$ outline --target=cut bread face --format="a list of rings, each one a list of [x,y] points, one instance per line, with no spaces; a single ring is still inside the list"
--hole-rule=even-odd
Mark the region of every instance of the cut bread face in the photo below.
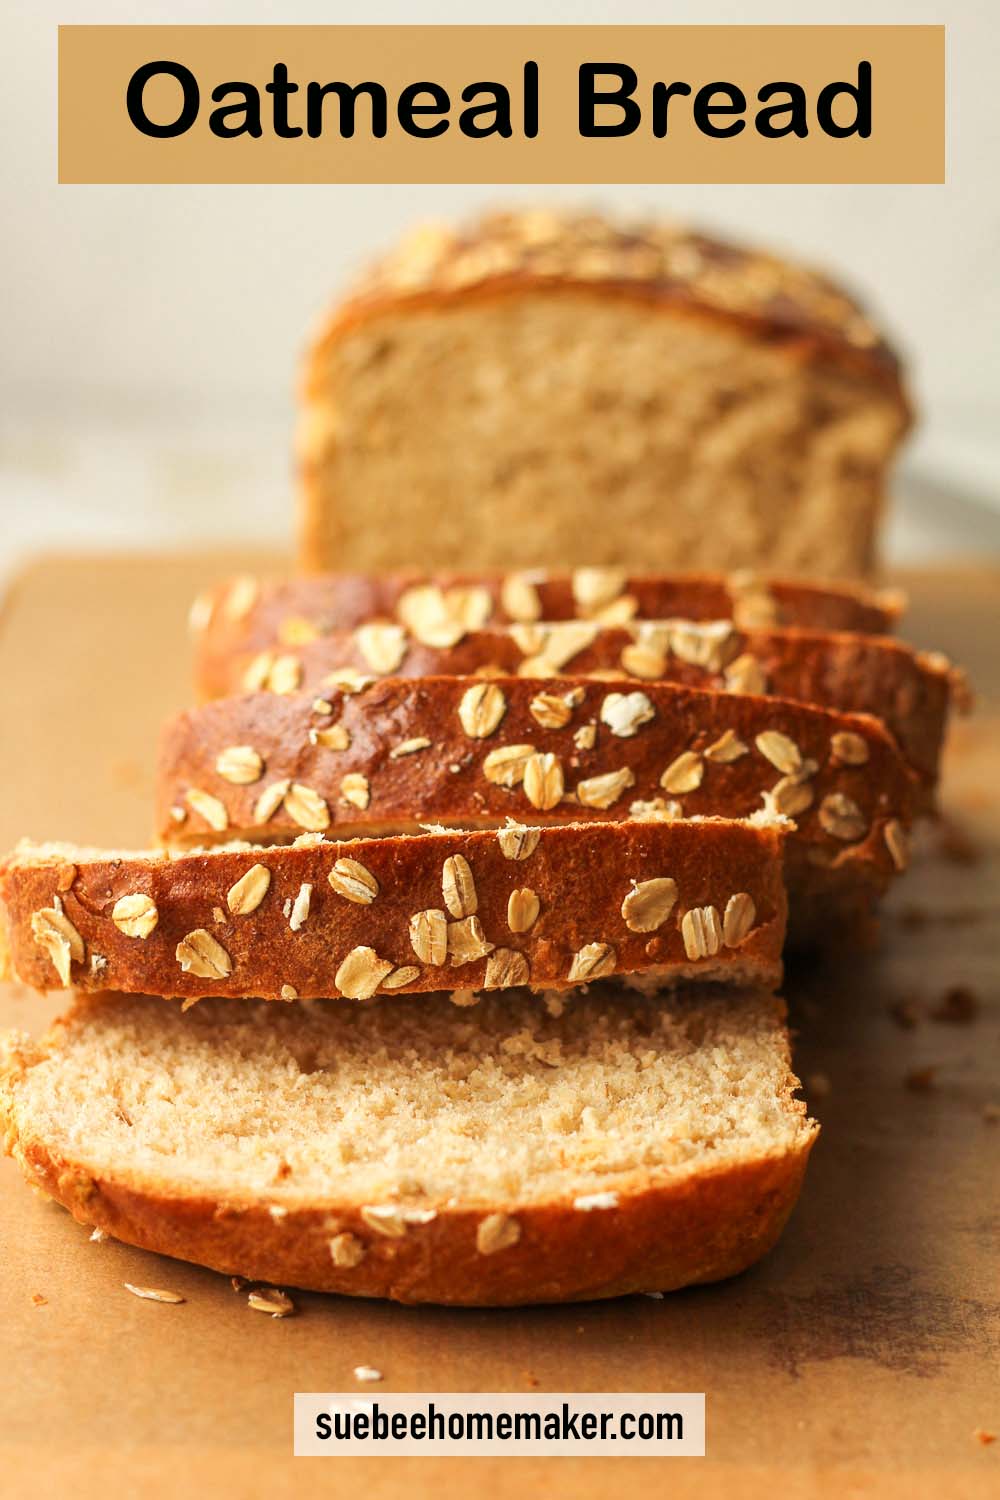
[[[508,816],[545,823],[775,814],[792,818],[787,866],[793,938],[810,938],[796,921],[798,896],[803,894],[826,936],[857,922],[906,862],[915,781],[881,722],[774,699],[646,683],[630,688],[569,677],[553,684],[523,679],[384,679],[352,695],[331,689],[329,698],[262,693],[214,702],[180,715],[166,726],[161,742],[157,788],[157,831],[162,841],[180,848],[233,838],[289,842],[303,831],[336,831],[342,836],[418,832],[418,818],[466,828],[501,827]]]
[[[356,691],[380,677],[503,676],[627,679],[640,683],[664,681],[680,686],[777,697],[847,713],[869,714],[882,720],[921,782],[921,801],[925,807],[932,803],[950,703],[964,700],[964,681],[947,660],[889,638],[788,627],[739,629],[730,621],[697,622],[677,619],[636,621],[623,626],[602,626],[592,621],[537,622],[529,625],[468,630],[449,645],[427,635],[421,640],[404,626],[375,624],[352,631],[333,630],[296,646],[279,646],[217,660],[213,680],[230,695],[263,690],[283,694],[300,691],[321,699],[332,690]]]
[[[487,997],[470,1013],[437,996],[418,1006],[401,998],[358,1009],[325,1002],[282,1008],[212,1000],[190,1012],[112,993],[79,1000],[41,1048],[20,1037],[9,1042],[2,1094],[7,1147],[29,1179],[80,1219],[126,1242],[254,1280],[397,1300],[488,1304],[556,1301],[667,1289],[735,1274],[771,1248],[795,1201],[817,1129],[794,1094],[781,1002],[736,990],[626,998],[597,985],[586,995],[542,1007],[532,995]]]
[[[228,845],[176,855],[155,851],[134,853],[24,844],[0,864],[0,893],[12,976],[39,990],[71,985],[196,999],[210,995],[286,1000],[330,996],[366,1001],[379,993],[563,988],[615,975],[638,975],[667,983],[694,978],[775,987],[780,978],[787,905],[782,878],[784,831],[780,827],[720,818],[670,823],[614,823],[535,828],[518,823],[488,832],[435,831],[417,835],[329,842],[315,832],[287,846]]]
[[[373,622],[395,622],[439,641],[458,638],[472,628],[579,619],[621,625],[635,619],[731,620],[740,628],[789,626],[879,634],[891,632],[906,602],[898,590],[873,590],[860,585],[782,579],[746,572],[727,574],[630,574],[621,568],[585,567],[568,574],[535,569],[506,574],[330,574],[282,579],[243,575],[225,580],[197,597],[191,609],[199,693],[203,697],[224,696],[230,680],[225,666],[233,658],[274,647],[293,648],[337,628],[350,629]],[[379,633],[369,633],[374,651],[379,647]],[[392,638],[382,633],[383,650],[390,649]]]
[[[431,543],[437,567],[524,567],[541,558],[642,568],[652,554],[666,566],[724,568],[758,564],[797,573],[850,576],[870,569],[889,462],[910,418],[894,358],[851,300],[805,270],[671,230],[666,248],[656,230],[554,221],[542,247],[513,214],[498,234],[495,221],[449,237],[442,254],[376,280],[336,310],[308,356],[299,439],[302,559],[308,567],[347,566],[374,570],[423,563]]]

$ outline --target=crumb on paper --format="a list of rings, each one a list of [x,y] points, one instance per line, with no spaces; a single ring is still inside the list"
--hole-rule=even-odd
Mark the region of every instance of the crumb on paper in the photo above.
[[[39,1292],[33,1292],[30,1299],[33,1306],[40,1307],[48,1305],[48,1300],[44,1295]]]
[[[1000,1104],[993,1102],[989,1102],[983,1107],[982,1116],[984,1121],[989,1124],[995,1124],[1000,1122]]]
[[[978,995],[968,985],[953,985],[945,991],[939,1003],[931,1012],[932,1019],[946,1024],[969,1024],[975,1020],[980,1008]]]
[[[893,1002],[887,1007],[889,1015],[901,1029],[908,1030],[915,1029],[920,1019],[919,1009],[913,1000],[898,1000]]]
[[[978,1427],[973,1432],[973,1438],[984,1446],[992,1445],[997,1439],[997,1434],[990,1430]]]
[[[806,1086],[809,1093],[816,1098],[826,1098],[832,1093],[832,1085],[828,1075],[822,1072],[814,1072],[807,1077]]]
[[[913,1069],[906,1073],[904,1080],[905,1087],[912,1092],[923,1093],[931,1092],[934,1088],[937,1071],[936,1066],[931,1065]]]
[[[663,1300],[665,1295],[662,1291],[646,1291],[641,1293],[642,1296],[655,1300]]]
[[[368,1365],[359,1365],[354,1368],[353,1373],[355,1380],[362,1383],[377,1383],[383,1380],[383,1374],[380,1370]]]
[[[240,1293],[249,1285],[249,1281],[245,1278],[239,1275],[235,1275],[230,1278],[231,1286],[234,1292]]]
[[[104,1243],[108,1238],[107,1232],[97,1227],[94,1227],[89,1237],[89,1241],[93,1243]]]

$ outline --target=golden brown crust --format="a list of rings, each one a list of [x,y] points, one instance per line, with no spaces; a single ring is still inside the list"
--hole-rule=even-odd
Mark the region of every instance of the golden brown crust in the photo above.
[[[571,1195],[553,1202],[496,1205],[517,1217],[520,1239],[498,1253],[482,1254],[476,1244],[484,1207],[443,1206],[429,1222],[410,1225],[398,1238],[374,1233],[355,1205],[333,1201],[272,1215],[268,1203],[168,1191],[163,1181],[96,1171],[82,1158],[18,1127],[17,1090],[26,1070],[47,1056],[45,1049],[14,1048],[0,1086],[0,1116],[5,1122],[5,1150],[17,1160],[27,1180],[66,1207],[76,1220],[130,1244],[254,1281],[350,1295],[460,1305],[509,1305],[604,1298],[642,1291],[664,1291],[735,1275],[764,1255],[776,1242],[796,1202],[818,1126],[804,1119],[787,1151],[686,1175],[648,1173],[611,1208],[586,1213],[574,1208]],[[337,1267],[329,1245],[334,1234],[350,1234],[365,1252],[357,1265]],[[783,1104],[788,1113],[803,1117],[806,1109],[788,1093]],[[59,1050],[58,1026],[49,1047]],[[775,1015],[783,1017],[785,1008],[775,1000]]]
[[[356,695],[336,692],[318,703],[308,696],[263,693],[218,701],[177,716],[163,730],[157,784],[157,832],[164,841],[181,847],[230,837],[289,841],[306,828],[336,828],[344,836],[386,831],[417,832],[417,817],[451,826],[496,827],[509,816],[543,825],[567,821],[612,821],[631,815],[748,817],[769,807],[795,816],[786,870],[795,937],[806,937],[795,922],[797,897],[807,895],[829,931],[841,898],[857,883],[855,907],[866,908],[905,862],[906,834],[912,816],[913,778],[881,723],[868,717],[842,715],[786,701],[649,683],[623,692],[611,685],[570,678],[551,684],[519,678],[445,679],[379,681]],[[564,791],[551,806],[521,768],[509,774],[502,753],[512,748],[556,759]],[[310,798],[290,797],[256,815],[262,792],[277,783],[308,788]],[[366,789],[363,809],[342,794],[346,778],[361,776]],[[854,826],[829,817],[830,801],[855,809]],[[208,792],[214,825],[206,818],[199,794]]]
[[[770,343],[787,347],[791,358],[830,360],[892,391],[907,412],[896,355],[853,299],[822,274],[765,254],[666,224],[618,225],[598,216],[537,212],[495,214],[457,231],[438,226],[419,228],[377,264],[334,311],[314,344],[306,377],[307,395],[316,383],[327,346],[346,330],[384,313],[529,292],[586,291],[596,296],[629,298],[678,315],[720,321]]]
[[[113,989],[194,999],[208,995],[285,999],[340,995],[364,999],[378,988],[417,992],[510,987],[557,988],[610,973],[648,972],[672,980],[703,976],[776,987],[787,913],[782,877],[783,835],[774,829],[717,820],[704,822],[570,825],[544,829],[527,857],[510,857],[510,836],[492,832],[452,833],[328,843],[319,839],[295,846],[225,850],[177,857],[24,849],[0,863],[0,899],[6,909],[13,971],[21,981],[39,990],[70,982],[80,990]],[[635,931],[621,909],[634,884],[665,877],[676,881],[676,899],[654,929]],[[731,897],[746,892],[753,904],[752,928],[728,947],[722,936],[722,920]],[[528,929],[513,931],[509,921],[511,893],[528,888],[538,897],[539,913]],[[713,907],[705,953],[703,923],[687,913]],[[426,914],[411,938],[411,919]]]
[[[693,631],[682,622],[639,621],[626,626],[600,628],[574,621],[570,628],[583,630],[577,647],[558,670],[580,676],[596,673],[695,687],[761,693],[842,712],[868,714],[881,718],[921,782],[920,803],[925,808],[932,804],[948,715],[959,678],[947,662],[888,638],[794,627],[743,629],[710,623]],[[407,633],[392,675],[406,677],[491,674],[545,676],[555,671],[548,659],[564,654],[551,643],[563,638],[538,625],[470,630],[449,646],[428,645]],[[334,631],[302,644],[215,661],[212,686],[228,694],[258,686],[284,686],[272,668],[287,669],[292,687],[322,695],[331,685],[330,676],[348,668],[363,678],[377,675],[358,632]]]
[[[788,626],[878,634],[891,633],[904,605],[897,591],[867,589],[864,585],[810,582],[756,575],[690,574],[635,576],[613,569],[586,569],[573,574],[549,572],[498,574],[468,573],[323,574],[285,579],[257,579],[247,575],[228,579],[201,595],[192,610],[196,652],[195,675],[200,698],[225,695],[231,658],[277,646],[292,649],[312,637],[382,619],[404,619],[415,590],[436,590],[446,613],[450,601],[457,615],[485,627],[527,622],[534,618],[557,621],[579,618],[627,619],[629,610],[636,619],[684,618],[699,621],[730,619],[743,626]]]

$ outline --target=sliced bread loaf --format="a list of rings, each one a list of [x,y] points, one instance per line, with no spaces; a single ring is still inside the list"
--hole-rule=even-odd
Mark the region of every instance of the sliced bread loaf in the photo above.
[[[398,625],[374,624],[351,631],[335,631],[295,647],[275,647],[247,656],[235,655],[215,680],[230,694],[267,690],[280,693],[302,691],[322,696],[332,687],[355,688],[378,676],[594,676],[607,680],[624,677],[760,695],[771,695],[850,713],[867,713],[882,719],[922,782],[922,805],[932,804],[950,702],[963,696],[962,678],[941,655],[923,653],[890,638],[796,628],[739,629],[730,621],[698,622],[676,620],[635,622],[614,628],[588,621],[572,621],[472,630],[450,645],[433,644]]]
[[[703,816],[746,817],[765,811],[794,818],[786,859],[792,937],[799,942],[853,927],[906,862],[914,780],[881,722],[775,699],[647,683],[628,691],[582,678],[549,683],[521,679],[382,679],[354,695],[332,690],[329,699],[261,693],[213,702],[171,720],[162,736],[157,785],[157,830],[164,842],[180,848],[228,839],[291,840],[305,830],[342,836],[417,832],[422,821],[472,828],[502,825],[507,815],[541,824]],[[803,927],[804,917],[819,918],[820,934]]]
[[[755,565],[828,576],[853,575],[871,568],[889,461],[910,419],[895,356],[855,302],[824,278],[787,262],[665,225],[615,225],[595,215],[503,214],[455,231],[423,232],[391,254],[333,312],[307,356],[299,434],[301,558],[308,568],[422,566],[430,551],[438,567],[524,567],[546,558],[630,566],[733,567]]]
[[[904,605],[899,592],[854,585],[789,580],[748,573],[712,574],[630,575],[624,569],[582,568],[568,574],[538,570],[508,574],[331,574],[281,579],[260,579],[247,575],[229,579],[200,595],[191,609],[191,624],[196,643],[196,679],[201,697],[224,696],[229,680],[227,667],[232,658],[272,647],[295,648],[335,628],[350,629],[375,621],[394,621],[406,625],[418,639],[437,644],[455,643],[469,630],[498,625],[582,619],[617,625],[640,619],[682,618],[698,621],[731,619],[740,627],[796,626],[880,634],[890,632]]]
[[[6,1147],[30,1182],[61,1203],[80,1221],[126,1242],[253,1280],[404,1301],[487,1305],[590,1299],[716,1280],[743,1270],[773,1246],[794,1204],[817,1129],[795,1097],[781,1002],[738,992],[630,998],[595,985],[588,995],[546,1008],[524,994],[486,998],[471,1015],[436,995],[419,1006],[395,999],[367,1008],[318,1003],[293,1008],[211,1000],[189,1014],[141,999],[108,994],[79,1001],[42,1047],[11,1038],[0,1093]]]
[[[195,998],[211,995],[288,999],[329,996],[368,999],[377,992],[567,987],[610,975],[643,974],[672,982],[691,977],[776,986],[786,917],[780,829],[719,819],[696,822],[569,825],[538,830],[517,825],[493,832],[430,832],[414,836],[331,843],[308,833],[295,845],[265,848],[242,844],[172,857],[160,851],[131,854],[26,843],[0,864],[0,891],[11,975],[40,990],[65,985]]]

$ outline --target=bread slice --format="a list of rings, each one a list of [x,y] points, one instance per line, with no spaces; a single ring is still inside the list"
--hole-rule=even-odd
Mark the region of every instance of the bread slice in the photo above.
[[[211,995],[286,999],[334,995],[366,1000],[377,992],[565,987],[614,974],[643,974],[647,980],[719,979],[773,988],[778,983],[786,914],[780,829],[720,819],[697,822],[570,825],[539,830],[517,826],[492,832],[441,832],[333,843],[311,833],[292,846],[262,848],[241,843],[172,857],[158,850],[135,854],[26,843],[0,864],[0,893],[13,975],[38,990],[62,985],[196,998]]]
[[[594,988],[585,996],[547,1009],[525,994],[485,998],[472,1014],[432,996],[419,1006],[397,999],[362,1008],[323,1003],[284,1007],[211,1000],[187,1014],[143,999],[108,994],[79,1001],[41,1048],[13,1037],[0,1094],[6,1146],[28,1178],[80,1220],[128,1243],[258,1281],[406,1301],[489,1305],[588,1299],[716,1280],[739,1272],[772,1247],[795,1203],[817,1128],[796,1098],[781,1002],[736,991],[638,998]]]
[[[308,568],[425,566],[429,554],[438,568],[530,567],[540,559],[562,558],[564,564],[722,568],[756,565],[794,573],[847,576],[871,569],[889,462],[910,420],[896,359],[857,304],[823,278],[788,263],[664,226],[616,226],[596,218],[509,214],[402,246],[334,311],[307,355],[299,436],[301,559]]]
[[[304,691],[323,697],[335,686],[351,689],[380,676],[596,676],[605,681],[624,677],[784,698],[849,713],[869,713],[883,721],[921,781],[920,806],[932,807],[950,705],[965,703],[966,692],[962,677],[941,654],[924,653],[889,638],[797,628],[738,629],[732,622],[639,621],[619,627],[572,621],[470,630],[449,646],[422,639],[396,625],[372,625],[348,632],[336,630],[294,647],[280,646],[232,659],[213,679],[231,694],[264,690],[281,692]]]
[[[441,643],[487,626],[581,619],[621,625],[633,619],[685,618],[697,621],[732,619],[739,627],[791,626],[881,634],[891,632],[905,604],[898,590],[876,590],[857,585],[776,578],[746,572],[729,574],[629,574],[623,569],[589,567],[567,574],[536,569],[512,574],[333,574],[264,580],[248,575],[228,579],[199,595],[190,612],[196,647],[195,676],[201,698],[223,696],[229,689],[231,659],[274,647],[293,648],[334,628],[351,629],[377,620],[410,624],[418,636]]]
[[[793,936],[797,941],[849,931],[867,915],[896,870],[905,868],[914,780],[881,722],[780,700],[648,683],[630,690],[581,678],[548,683],[521,678],[381,680],[354,695],[332,690],[329,699],[261,693],[205,704],[170,721],[162,735],[157,782],[157,831],[163,841],[179,848],[232,838],[289,841],[306,829],[345,836],[418,832],[420,820],[470,828],[501,826],[508,815],[540,824],[704,816],[746,817],[766,811],[794,818],[786,859]],[[806,931],[798,918],[799,897],[821,932]],[[364,783],[366,796],[350,798],[350,787]]]

